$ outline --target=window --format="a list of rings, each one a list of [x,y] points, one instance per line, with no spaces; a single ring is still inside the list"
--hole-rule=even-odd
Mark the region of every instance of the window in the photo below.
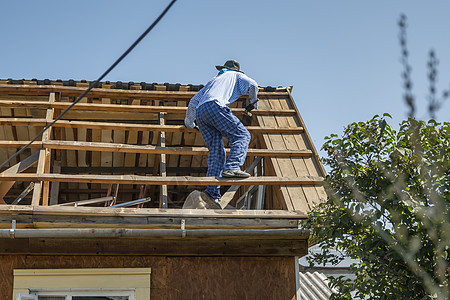
[[[103,269],[44,269],[14,270],[14,299],[21,300],[146,300],[150,299],[150,268],[126,268],[124,269],[107,268]]]

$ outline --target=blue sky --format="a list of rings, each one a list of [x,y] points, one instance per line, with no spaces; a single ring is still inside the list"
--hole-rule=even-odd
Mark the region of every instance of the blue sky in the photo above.
[[[428,93],[427,69],[428,53],[433,48],[439,60],[438,92],[450,88],[450,1],[388,0],[366,1],[361,0],[271,1],[236,1],[178,0],[166,16],[148,36],[105,80],[122,81],[194,84],[205,84],[216,72],[214,66],[230,59],[239,60],[243,71],[258,82],[259,86],[293,86],[293,96],[316,146],[320,148],[326,135],[342,132],[343,127],[350,122],[367,120],[376,114],[390,113],[393,117],[392,124],[397,124],[406,117],[408,111],[402,100],[402,87],[398,21],[401,13],[408,17],[408,44],[418,119],[428,119],[426,97]],[[2,45],[0,49],[0,78],[31,79],[95,80],[158,16],[171,0],[133,1],[90,1],[31,1],[5,1],[0,12],[0,25],[2,29]],[[450,100],[447,100],[437,115],[437,121],[450,121]]]

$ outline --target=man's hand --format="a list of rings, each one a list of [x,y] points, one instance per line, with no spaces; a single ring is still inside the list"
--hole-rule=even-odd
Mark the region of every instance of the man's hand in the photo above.
[[[257,97],[256,101],[252,102],[254,103],[249,103],[245,108],[245,110],[248,114],[251,110],[256,109],[258,108],[258,103],[259,99]]]
[[[255,109],[255,105],[256,101],[255,103],[247,105],[245,108],[244,112],[248,113],[252,110]]]

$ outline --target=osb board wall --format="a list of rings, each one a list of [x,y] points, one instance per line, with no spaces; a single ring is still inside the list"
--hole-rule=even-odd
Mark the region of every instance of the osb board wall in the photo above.
[[[0,260],[0,300],[11,300],[13,285],[13,269],[29,269],[86,268],[137,268],[148,267],[152,268],[151,285],[151,300],[183,299],[295,299],[295,262],[294,257],[272,257],[268,258],[254,257],[197,257],[193,258],[179,257],[129,256],[46,256],[9,255],[1,255]]]

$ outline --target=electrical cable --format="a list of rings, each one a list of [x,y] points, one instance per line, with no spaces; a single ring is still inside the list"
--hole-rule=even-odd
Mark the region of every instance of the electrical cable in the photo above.
[[[116,67],[145,37],[157,24],[164,16],[172,6],[177,0],[172,0],[171,2],[159,16],[139,37],[110,67],[101,75],[98,79],[91,83],[87,90],[86,90],[69,106],[56,118],[49,124],[44,127],[29,143],[22,148],[0,165],[0,170],[13,159],[23,152],[26,149],[35,141],[47,130],[54,124],[59,120],[75,105],[92,90],[92,88],[96,87],[100,81]]]

